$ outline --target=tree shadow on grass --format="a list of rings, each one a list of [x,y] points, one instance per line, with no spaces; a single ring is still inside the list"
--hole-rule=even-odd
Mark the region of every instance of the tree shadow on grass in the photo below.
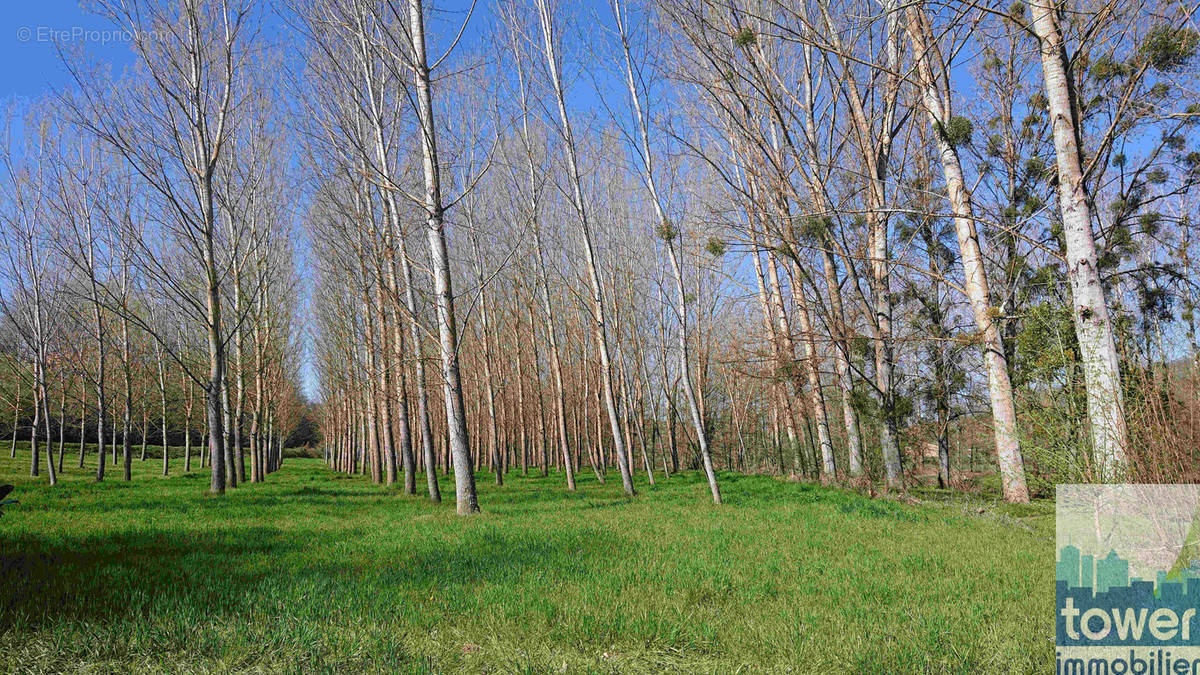
[[[34,628],[60,621],[95,621],[129,617],[145,609],[156,596],[175,596],[203,611],[216,613],[234,610],[244,590],[269,574],[265,569],[254,570],[242,562],[258,555],[285,556],[299,544],[283,537],[277,528],[258,527],[233,530],[200,532],[181,529],[145,529],[82,537],[51,534],[18,538],[0,537],[0,586],[8,590],[0,606],[0,631],[15,626]]]
[[[468,593],[478,583],[516,584],[525,571],[551,571],[566,557],[599,565],[619,543],[612,534],[596,531],[542,539],[527,533],[465,527],[452,543],[425,538],[407,539],[405,533],[364,542],[362,533],[351,530],[285,530],[268,526],[221,528],[219,523],[200,528],[144,529],[91,536],[55,535],[0,538],[0,630],[36,630],[64,623],[103,624],[148,620],[168,613],[190,623],[206,623],[218,618],[251,613],[262,607],[263,596],[290,598],[288,587],[308,588],[315,582],[339,582],[339,588],[368,598],[386,590],[437,589],[444,592]]]

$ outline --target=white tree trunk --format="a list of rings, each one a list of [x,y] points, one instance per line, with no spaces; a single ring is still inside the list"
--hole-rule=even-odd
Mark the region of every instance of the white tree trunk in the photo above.
[[[802,271],[798,263],[793,260],[793,299],[796,304],[805,356],[805,365],[810,391],[810,404],[816,419],[817,434],[821,455],[823,477],[828,480],[836,480],[837,474],[828,418],[822,386],[819,366],[820,358],[817,351],[811,311],[801,288]]]
[[[701,399],[692,383],[688,338],[686,298],[682,268],[675,250],[675,238],[679,239],[682,248],[682,232],[675,231],[664,210],[654,174],[653,150],[650,145],[648,111],[643,109],[641,97],[635,79],[626,23],[627,15],[622,11],[620,0],[613,0],[612,5],[623,49],[626,83],[638,127],[643,182],[650,193],[656,216],[666,235],[664,243],[667,249],[675,285],[679,330],[678,337],[681,373],[692,422],[697,438],[704,468],[714,503],[720,504],[722,500],[712,461],[708,436],[701,412]],[[647,459],[647,469],[653,486],[653,476]]]
[[[1074,303],[1072,313],[1084,371],[1089,419],[1098,479],[1105,481],[1121,480],[1124,476],[1129,438],[1124,411],[1118,359],[1110,316],[1100,278],[1087,189],[1081,162],[1081,123],[1075,112],[1073,91],[1067,68],[1068,59],[1054,4],[1048,0],[1034,0],[1031,4],[1034,31],[1039,38],[1045,88],[1052,124],[1058,171],[1058,198],[1063,224],[1067,273]]]
[[[572,200],[579,222],[585,250],[585,259],[592,292],[592,316],[601,365],[603,395],[608,414],[615,451],[625,493],[631,496],[636,494],[633,483],[614,393],[613,370],[607,336],[606,305],[582,189],[582,182],[570,120],[567,111],[556,51],[551,10],[546,0],[538,0],[537,5],[540,14],[546,60],[560,120],[572,190]]]
[[[1002,339],[990,302],[990,292],[970,195],[967,190],[959,154],[946,133],[951,120],[949,87],[944,70],[934,71],[935,58],[940,64],[940,55],[922,5],[913,5],[908,10],[907,30],[914,47],[917,74],[923,90],[922,101],[933,125],[962,260],[965,288],[980,335],[988,377],[994,436],[1004,498],[1008,502],[1027,503],[1029,496],[1017,432],[1014,400]]]
[[[434,116],[432,106],[432,85],[426,54],[422,0],[409,0],[409,24],[412,43],[412,66],[415,72],[422,147],[425,209],[427,214],[427,232],[433,276],[449,442],[455,472],[457,507],[458,515],[469,515],[479,511],[471,460],[458,357],[458,338],[454,307],[450,263],[445,234]]]

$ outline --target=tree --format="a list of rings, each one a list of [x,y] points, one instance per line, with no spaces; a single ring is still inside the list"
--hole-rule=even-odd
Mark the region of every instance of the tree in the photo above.
[[[578,220],[584,247],[584,256],[591,287],[591,317],[597,349],[600,355],[601,373],[604,400],[610,424],[614,447],[625,493],[631,496],[636,495],[626,451],[626,440],[622,434],[614,389],[613,366],[609,348],[605,298],[597,263],[595,249],[584,196],[575,139],[565,101],[558,50],[558,38],[555,31],[554,13],[546,0],[536,0],[542,39],[542,47],[550,78],[551,91],[556,101],[560,125],[558,131],[562,138],[569,175],[572,205]]]
[[[206,327],[209,370],[206,377],[193,368],[187,371],[206,392],[211,466],[210,492],[221,495],[225,489],[225,425],[222,399],[226,367],[226,348],[222,312],[223,270],[220,266],[217,170],[232,133],[242,98],[236,90],[252,36],[249,5],[241,0],[224,0],[217,5],[190,0],[165,7],[146,1],[112,2],[97,2],[97,11],[129,34],[140,67],[128,81],[113,86],[95,73],[85,72],[80,63],[68,63],[79,91],[64,101],[74,121],[103,142],[124,161],[169,216],[163,224],[162,236],[190,253],[191,268],[203,278],[203,298],[197,299],[180,279],[179,272],[161,263],[167,258],[149,245],[156,237],[134,238],[146,275],[166,290],[176,306]],[[159,344],[183,365],[167,340],[156,335]],[[132,320],[127,307],[121,306],[122,321]]]
[[[942,168],[964,270],[966,294],[970,300],[983,349],[987,369],[996,449],[1006,502],[1022,503],[1029,501],[1023,461],[1020,453],[1016,422],[1016,411],[1004,345],[991,303],[991,293],[976,225],[974,210],[956,144],[966,141],[966,119],[952,115],[949,79],[950,64],[944,59],[923,6],[915,3],[907,8],[906,30],[913,45],[917,80],[922,90],[922,102],[931,122]]]

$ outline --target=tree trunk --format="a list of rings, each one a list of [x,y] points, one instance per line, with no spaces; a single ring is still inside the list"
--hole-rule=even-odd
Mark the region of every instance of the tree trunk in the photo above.
[[[185,462],[184,470],[186,474],[191,472],[191,426],[193,407],[193,397],[194,391],[185,373],[182,378],[182,386],[187,389],[187,402],[185,406],[184,442]]]
[[[908,33],[913,43],[918,76],[923,88],[923,102],[933,125],[962,259],[966,291],[981,338],[988,376],[995,442],[1005,501],[1025,504],[1030,499],[1017,434],[1015,407],[1003,342],[990,301],[990,291],[976,225],[971,197],[967,190],[959,154],[946,132],[951,120],[949,86],[944,71],[940,78],[933,68],[933,59],[942,60],[922,5],[909,6]]]
[[[209,355],[209,378],[206,389],[207,421],[209,436],[210,490],[211,494],[224,494],[226,481],[224,466],[224,435],[222,402],[221,398],[223,386],[225,361],[223,341],[221,331],[220,288],[213,242],[212,219],[212,196],[210,191],[208,199],[207,227],[205,233],[205,269],[207,280],[207,343]]]
[[[86,395],[86,387],[81,386],[81,395],[79,401],[80,405],[79,414],[79,461],[78,468],[83,469],[85,464],[86,442],[86,414],[87,410]]]
[[[798,262],[792,261],[794,270],[792,284],[792,294],[796,307],[806,359],[805,367],[810,391],[810,405],[816,420],[817,436],[821,459],[823,476],[828,480],[836,480],[837,475],[827,411],[822,386],[812,315],[801,284],[803,272]]]
[[[237,325],[232,328],[233,365],[236,370],[236,377],[234,381],[233,405],[229,412],[230,426],[229,432],[232,442],[232,465],[235,478],[230,483],[234,485],[245,483],[245,463],[242,434],[242,422],[245,387],[243,349],[242,343],[243,329],[241,325]],[[233,263],[233,288],[234,320],[240,323],[243,318],[241,281],[241,260]]]
[[[503,485],[503,469],[498,438],[497,417],[497,405],[492,361],[493,357],[489,301],[484,274],[482,253],[477,234],[473,233],[472,240],[474,248],[476,273],[479,286],[479,305],[484,353],[483,357],[484,385],[486,398],[489,452],[497,485]],[[473,220],[468,210],[467,223],[468,228],[474,229]]]
[[[427,481],[427,489],[430,501],[440,504],[441,498],[437,475],[437,457],[434,445],[434,436],[429,412],[428,393],[425,371],[424,342],[418,324],[411,266],[407,254],[405,239],[402,232],[397,232],[398,256],[405,285],[404,294],[404,302],[409,314],[409,328],[414,356],[414,377],[417,389],[418,423],[420,427],[421,441]]]
[[[21,398],[20,391],[22,379],[14,364],[14,378],[16,381],[16,399],[14,404],[13,427],[10,449],[10,458],[16,458],[16,446],[18,437],[21,405]]]
[[[537,5],[540,15],[546,59],[561,124],[572,191],[572,199],[583,238],[585,261],[591,286],[592,317],[595,336],[600,357],[603,393],[624,491],[629,497],[636,494],[622,434],[614,391],[613,372],[607,336],[606,307],[587,210],[582,190],[582,179],[577,159],[575,143],[567,110],[556,51],[551,12],[546,0],[538,0]]]
[[[448,433],[455,471],[457,510],[460,515],[469,515],[479,511],[469,449],[469,439],[464,409],[458,357],[458,340],[451,277],[451,269],[443,221],[443,208],[432,101],[432,85],[426,54],[422,0],[409,0],[409,20],[412,43],[412,64],[416,78],[418,116],[420,123],[424,181],[424,205],[427,216],[427,235],[430,247],[430,260],[433,273]]]
[[[59,429],[58,450],[58,463],[57,470],[58,474],[62,474],[65,449],[65,436],[66,420],[65,416],[67,393],[67,381],[66,383],[65,373],[61,375],[60,382],[62,386],[60,401]]]
[[[130,347],[129,322],[126,317],[122,315],[121,340],[123,380],[123,404],[122,437],[123,479],[127,481],[131,481],[132,453],[132,448],[130,436],[132,425],[132,367]],[[128,301],[127,281],[122,286],[123,303]],[[123,308],[127,311],[127,307]]]
[[[414,455],[408,403],[408,390],[404,354],[405,347],[403,326],[398,305],[394,304],[391,313],[392,319],[391,327],[392,365],[390,369],[394,373],[395,381],[396,411],[395,415],[398,428],[399,458],[403,467],[404,477],[404,494],[416,495],[416,463]],[[383,261],[387,269],[387,283],[393,298],[399,298],[394,261]],[[384,312],[382,289],[381,285],[378,300],[381,317]],[[393,238],[397,236],[397,229],[393,227],[389,234]],[[390,387],[391,383],[390,378],[385,380],[384,384]]]
[[[1074,304],[1072,313],[1086,382],[1088,416],[1099,479],[1103,481],[1120,481],[1125,474],[1129,437],[1124,410],[1118,359],[1111,320],[1099,273],[1088,191],[1081,162],[1082,124],[1077,115],[1076,95],[1069,74],[1070,61],[1056,12],[1056,5],[1048,0],[1032,0],[1032,29],[1039,39],[1044,82],[1052,125],[1058,172],[1058,200],[1062,218],[1067,274]]]

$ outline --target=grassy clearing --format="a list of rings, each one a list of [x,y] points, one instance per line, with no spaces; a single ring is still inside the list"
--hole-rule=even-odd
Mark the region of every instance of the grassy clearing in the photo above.
[[[1053,658],[1053,505],[1045,502],[1013,511],[984,498],[927,494],[919,506],[870,499],[843,490],[731,474],[721,475],[727,505],[712,507],[700,474],[673,477],[631,501],[620,497],[618,480],[600,486],[582,472],[579,492],[567,494],[560,478],[511,477],[502,489],[480,474],[482,516],[458,519],[450,502],[438,505],[327,471],[319,460],[292,459],[264,485],[245,486],[220,499],[205,496],[207,473],[161,478],[156,463],[134,461],[135,481],[95,483],[68,458],[64,483],[54,490],[28,477],[28,448],[11,461],[3,445],[0,481],[16,483],[20,502],[0,520],[0,672],[736,672],[869,673],[1048,672]]]

